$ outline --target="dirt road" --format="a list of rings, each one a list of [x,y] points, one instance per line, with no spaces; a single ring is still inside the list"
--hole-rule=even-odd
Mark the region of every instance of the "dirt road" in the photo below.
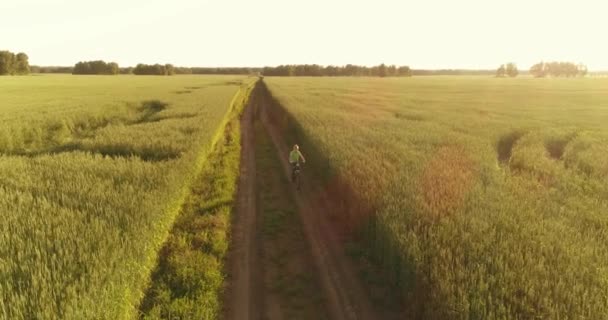
[[[277,293],[269,289],[269,269],[267,261],[259,261],[276,255],[273,248],[277,247],[260,240],[259,230],[256,230],[256,220],[261,218],[256,210],[262,206],[256,202],[256,171],[255,153],[256,137],[254,124],[256,112],[270,138],[269,145],[274,146],[276,154],[275,167],[282,170],[285,177],[290,176],[290,167],[287,161],[288,148],[285,144],[277,128],[273,126],[266,114],[265,92],[261,92],[259,87],[244,115],[242,125],[242,164],[238,200],[237,215],[233,229],[232,251],[229,260],[231,274],[228,283],[225,319],[293,319],[282,312],[273,312],[281,308],[272,305],[289,305],[289,299],[272,296]],[[334,231],[330,222],[327,218],[330,205],[323,199],[311,196],[315,193],[313,184],[304,174],[302,191],[296,192],[294,185],[286,184],[283,193],[274,193],[285,199],[287,193],[298,214],[304,239],[299,239],[309,251],[287,259],[295,261],[305,261],[307,256],[315,275],[309,282],[315,282],[319,292],[315,292],[314,283],[308,290],[310,299],[320,295],[323,307],[309,302],[308,312],[313,308],[321,308],[327,310],[329,318],[338,320],[363,319],[368,320],[379,319],[373,308],[367,295],[358,278],[354,267],[345,255],[343,244]],[[268,197],[261,197],[259,201],[267,201]]]
[[[327,218],[330,206],[322,199],[312,199],[314,185],[310,183],[304,173],[302,190],[297,192],[293,186],[294,198],[297,204],[305,233],[308,240],[317,269],[327,300],[332,319],[377,319],[368,297],[359,280],[354,269],[345,253],[340,241]],[[266,113],[266,108],[270,106],[262,98],[262,105],[260,109],[260,117],[272,139],[284,169],[285,174],[289,176],[291,170],[287,157],[290,149],[285,143],[276,127],[274,127]]]
[[[237,319],[241,320],[258,319],[254,315],[258,314],[256,309],[259,303],[256,299],[258,281],[256,277],[258,273],[256,227],[257,220],[255,187],[256,175],[255,150],[254,111],[252,103],[246,107],[241,120],[241,163],[237,201],[236,216],[233,223],[231,246],[228,261],[230,267],[228,283],[225,301],[224,315],[226,319]]]

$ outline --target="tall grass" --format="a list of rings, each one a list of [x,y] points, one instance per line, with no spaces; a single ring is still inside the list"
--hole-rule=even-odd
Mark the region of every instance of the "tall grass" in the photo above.
[[[43,76],[0,80],[0,121],[2,129],[0,135],[0,318],[13,319],[122,319],[134,317],[156,261],[157,252],[165,239],[188,192],[190,183],[200,170],[215,141],[220,138],[235,95],[240,88],[235,77],[179,77],[170,79],[125,77],[112,78],[96,77]],[[177,94],[183,87],[198,87],[188,94]],[[159,101],[164,108],[149,108],[150,101]]]
[[[608,82],[604,79],[493,79],[478,77],[426,77],[407,79],[310,79],[268,78],[264,80],[292,121],[293,129],[304,153],[308,151],[329,187],[337,181],[346,181],[353,198],[368,208],[373,208],[373,217],[358,225],[366,251],[383,270],[386,277],[399,287],[402,298],[413,318],[440,319],[596,319],[608,314],[608,250],[605,245],[608,235],[608,126]],[[357,220],[355,204],[352,210],[341,212],[343,222]]]
[[[230,225],[233,210],[236,206],[235,201],[240,162],[241,139],[240,120],[239,116],[247,103],[253,86],[241,89],[235,98],[224,133],[215,145],[213,151],[205,163],[199,176],[195,179],[168,238],[160,252],[159,262],[152,276],[152,282],[140,309],[142,319],[218,319],[221,309],[221,302],[224,284],[224,262],[228,246]]]

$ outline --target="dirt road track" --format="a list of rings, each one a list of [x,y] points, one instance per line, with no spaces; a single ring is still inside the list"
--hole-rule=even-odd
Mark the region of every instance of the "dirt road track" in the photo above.
[[[369,320],[378,319],[368,297],[359,280],[353,266],[345,255],[342,243],[333,230],[328,217],[329,204],[323,199],[312,199],[309,195],[316,194],[304,173],[302,190],[296,193],[295,197],[305,233],[310,245],[313,258],[317,267],[318,275],[325,293],[329,311],[333,319],[362,319]],[[291,175],[290,166],[287,159],[289,148],[281,138],[282,136],[278,130],[269,119],[266,112],[269,107],[262,97],[259,108],[259,115],[274,143],[286,175]],[[292,186],[292,192],[296,192]]]
[[[258,265],[256,258],[257,249],[256,228],[256,198],[255,185],[256,175],[255,152],[255,133],[253,125],[254,117],[254,109],[251,103],[246,107],[241,120],[241,163],[237,201],[237,210],[232,233],[232,247],[229,257],[230,277],[226,295],[224,315],[225,319],[236,319],[240,320],[257,319],[258,312],[256,309],[260,302],[256,301]]]
[[[258,246],[256,227],[257,216],[256,209],[256,192],[255,133],[254,122],[256,115],[261,120],[271,138],[286,175],[290,177],[290,166],[287,161],[288,149],[281,137],[278,128],[274,127],[267,114],[265,102],[266,92],[254,92],[250,103],[245,110],[241,123],[241,132],[242,151],[237,210],[233,228],[231,250],[228,262],[230,276],[225,297],[224,318],[237,320],[260,319],[263,313],[261,290],[259,279],[261,264],[256,255]],[[297,192],[294,186],[291,187],[305,234],[310,247],[322,291],[331,319],[342,320],[351,320],[358,319],[369,320],[380,319],[373,308],[367,295],[355,271],[344,251],[343,244],[334,231],[328,217],[329,204],[326,199],[310,196],[314,194],[313,186],[304,173],[302,190]],[[267,90],[259,87],[255,90]]]

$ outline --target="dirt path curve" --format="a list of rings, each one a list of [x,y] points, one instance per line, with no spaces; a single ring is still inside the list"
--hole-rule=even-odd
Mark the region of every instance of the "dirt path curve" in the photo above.
[[[256,194],[255,190],[256,180],[255,145],[254,116],[255,111],[251,103],[246,107],[241,120],[241,163],[237,201],[237,210],[232,233],[232,247],[229,259],[230,277],[226,295],[225,319],[236,319],[241,320],[256,319],[258,302],[256,299],[257,285],[256,275],[258,274],[256,227],[257,220],[256,207]]]
[[[335,233],[328,218],[328,211],[330,207],[325,200],[314,200],[306,195],[314,194],[311,186],[304,173],[302,190],[297,192],[292,185],[292,190],[300,215],[305,233],[311,248],[311,251],[324,292],[332,319],[340,320],[345,319],[361,319],[368,320],[379,319],[372,307],[368,296],[360,283],[354,268],[345,254],[342,243]],[[282,139],[279,131],[272,124],[265,112],[267,106],[262,99],[259,109],[260,116],[274,144],[286,175],[290,176],[291,170],[287,157],[289,150]]]

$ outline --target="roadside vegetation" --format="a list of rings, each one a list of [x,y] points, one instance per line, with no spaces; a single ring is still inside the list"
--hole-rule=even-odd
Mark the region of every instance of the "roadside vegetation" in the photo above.
[[[279,119],[286,126],[288,143],[299,143],[310,164],[307,168],[325,181],[326,191],[338,206],[333,218],[339,226],[356,233],[361,254],[379,267],[384,277],[399,288],[398,295],[411,317],[429,319],[564,319],[595,318],[608,312],[608,252],[607,248],[608,213],[608,126],[608,81],[603,79],[519,79],[507,82],[493,78],[471,77],[438,77],[403,79],[307,78],[282,78],[266,77],[264,81],[284,113]]]
[[[175,222],[168,238],[160,252],[158,264],[152,276],[152,283],[140,308],[140,319],[218,319],[221,309],[221,300],[224,283],[224,262],[229,243],[229,234],[232,215],[234,210],[240,161],[240,125],[239,116],[247,103],[252,86],[241,90],[235,98],[224,133],[205,163],[201,172],[195,180]]]

